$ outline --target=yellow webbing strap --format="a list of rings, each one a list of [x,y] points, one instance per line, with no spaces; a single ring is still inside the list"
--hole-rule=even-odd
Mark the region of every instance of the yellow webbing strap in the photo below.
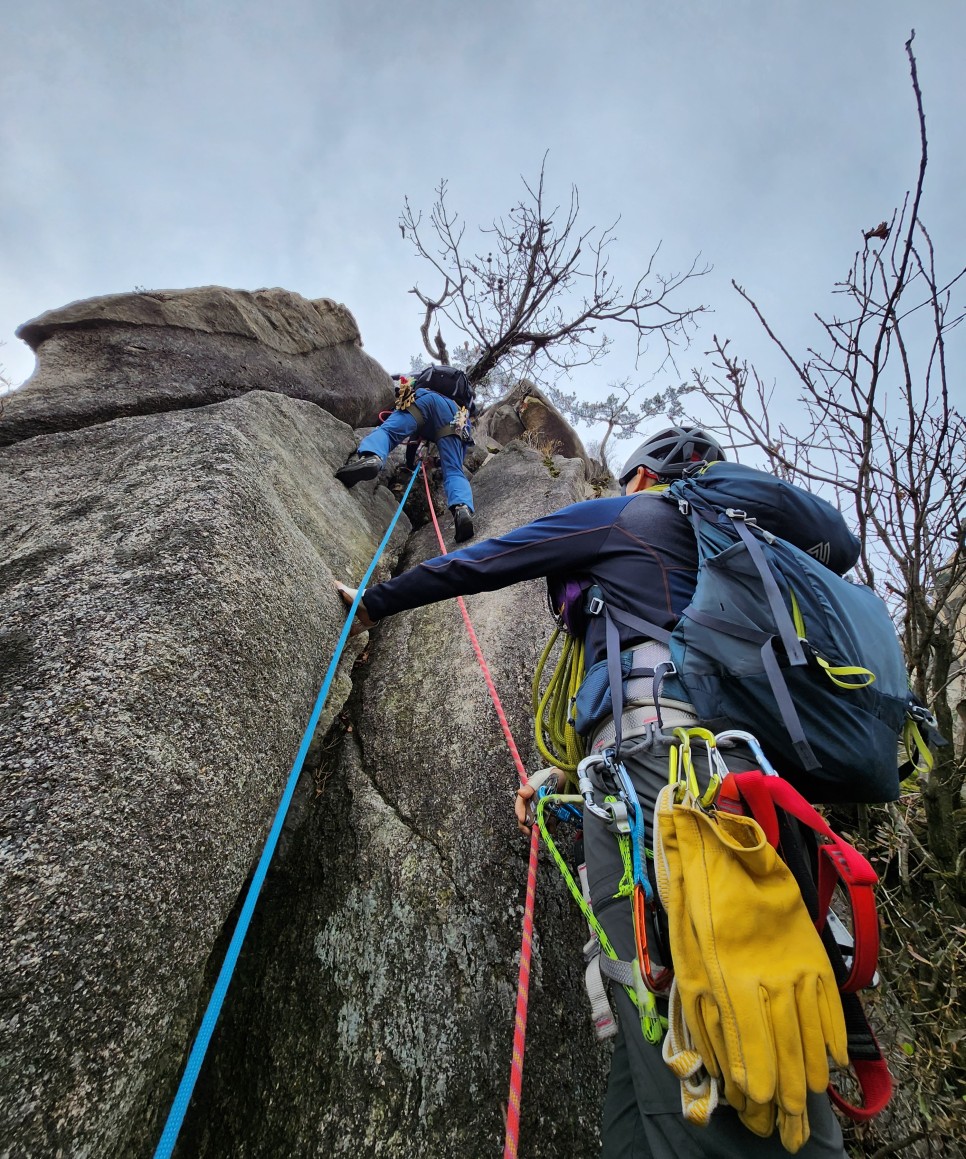
[[[571,873],[548,830],[544,812],[549,803],[583,805],[583,799],[580,795],[558,794],[548,794],[538,799],[536,813],[540,834],[588,924],[598,939],[603,953],[615,961],[621,961],[606,933],[583,896],[583,892]],[[642,1030],[647,1041],[656,1044],[660,1043],[667,1024],[658,1011],[654,994],[641,985],[636,987],[624,986],[625,990],[637,1009],[640,1017]]]
[[[799,639],[804,641],[806,638],[806,631],[804,621],[801,610],[793,589],[789,588],[793,624]]]
[[[847,691],[869,687],[877,679],[871,670],[857,665],[852,666],[846,665],[834,666],[813,651],[815,660],[832,682],[838,687]],[[801,641],[807,644],[806,628],[798,601],[793,590],[789,588],[792,618],[796,633]]]
[[[855,690],[870,686],[876,679],[875,674],[869,669],[859,666],[832,666],[820,656],[815,655],[816,661],[830,679],[836,686],[845,690]]]
[[[917,776],[931,771],[934,764],[934,758],[915,720],[908,717],[903,727],[902,739],[907,757],[914,767],[908,776]]]

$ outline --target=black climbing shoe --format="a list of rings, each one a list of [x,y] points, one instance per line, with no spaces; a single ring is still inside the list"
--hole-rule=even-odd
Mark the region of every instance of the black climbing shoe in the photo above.
[[[455,542],[460,543],[464,542],[472,537],[474,533],[472,514],[467,506],[463,504],[456,504],[452,508],[455,532]]]
[[[375,478],[379,473],[382,467],[381,459],[375,453],[363,453],[352,458],[335,472],[335,477],[349,489],[359,482]]]

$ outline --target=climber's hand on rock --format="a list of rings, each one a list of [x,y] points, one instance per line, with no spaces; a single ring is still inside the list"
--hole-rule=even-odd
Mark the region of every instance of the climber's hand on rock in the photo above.
[[[350,631],[350,638],[372,628],[375,624],[366,610],[364,603],[360,601],[356,610],[356,618]],[[352,589],[337,581],[335,585],[339,595],[347,606],[351,606],[356,597],[358,589]]]

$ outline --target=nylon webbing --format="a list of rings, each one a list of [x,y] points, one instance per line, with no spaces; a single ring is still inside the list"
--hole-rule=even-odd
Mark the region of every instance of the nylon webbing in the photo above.
[[[235,929],[193,1045],[153,1159],[168,1159],[174,1149],[196,1082],[246,935],[263,882],[273,855],[313,736],[325,704],[366,585],[387,545],[408,497],[416,476],[414,472],[391,521],[361,581],[348,613],[305,731],[260,858],[247,891]]]
[[[791,616],[786,608],[776,581],[768,565],[760,545],[743,518],[733,518],[729,515],[732,523],[745,545],[761,578],[768,604],[782,640],[789,663],[794,666],[801,666],[807,662]]]
[[[513,1049],[504,1146],[504,1159],[517,1159],[523,1071],[532,949],[535,897],[540,833],[538,825],[533,824],[531,832],[526,897],[525,901],[514,1027]],[[463,599],[456,597],[475,654],[480,667],[522,786],[528,779],[504,711]],[[442,555],[448,554],[439,525],[430,489],[428,475],[423,462],[422,469],[429,509]]]
[[[668,645],[672,634],[665,629],[633,614],[616,609],[604,602],[606,662],[612,701],[612,710],[615,729],[614,752],[619,754],[622,741],[623,689],[618,622],[627,628],[644,633],[645,637]],[[654,701],[657,705],[660,690],[659,683],[668,669],[659,677],[655,672]]]

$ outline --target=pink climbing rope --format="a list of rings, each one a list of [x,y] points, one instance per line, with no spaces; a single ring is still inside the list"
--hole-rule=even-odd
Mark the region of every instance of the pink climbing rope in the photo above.
[[[532,828],[515,1013],[514,1035],[504,1149],[504,1159],[517,1159],[523,1071],[532,950],[539,839],[539,829],[535,824]],[[522,786],[528,778],[462,596],[457,601],[470,639]],[[448,555],[433,503],[425,462],[421,465],[425,486],[428,505],[441,553]]]

